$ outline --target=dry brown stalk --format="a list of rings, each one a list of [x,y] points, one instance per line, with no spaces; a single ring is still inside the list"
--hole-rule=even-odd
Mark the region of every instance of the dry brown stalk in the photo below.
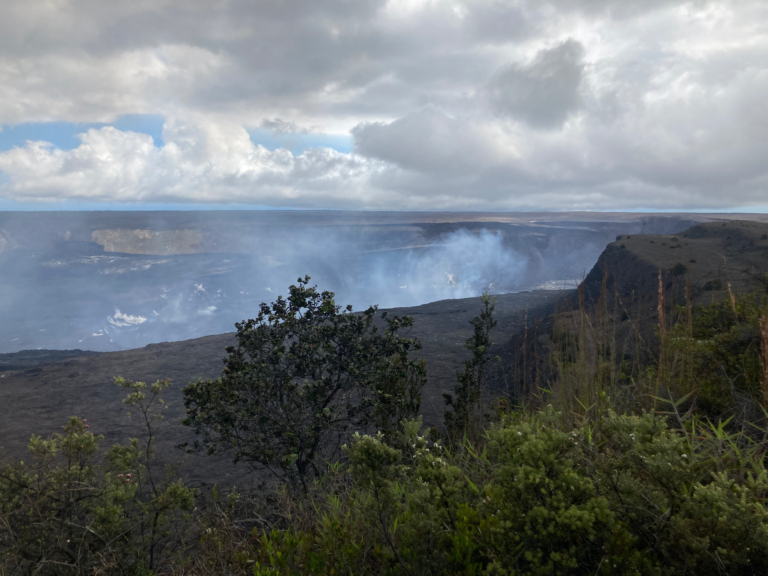
[[[658,314],[659,338],[660,344],[659,363],[657,375],[656,389],[654,397],[658,397],[659,391],[663,377],[663,373],[665,361],[665,340],[666,324],[665,311],[664,290],[662,270],[659,268],[658,279]],[[656,400],[654,398],[654,410]]]
[[[737,312],[736,307],[736,301],[735,296],[732,290],[731,283],[727,282],[728,293],[729,293],[731,303],[734,314],[738,313]]]
[[[761,362],[763,370],[761,389],[763,400],[763,406],[768,408],[768,306],[762,317],[760,325],[761,341]]]
[[[663,341],[666,323],[665,314],[664,291],[662,271],[659,268],[658,279],[658,312],[659,334],[661,340]]]

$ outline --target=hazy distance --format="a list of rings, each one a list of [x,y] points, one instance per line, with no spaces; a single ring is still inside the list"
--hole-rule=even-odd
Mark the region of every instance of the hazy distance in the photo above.
[[[59,349],[116,350],[233,331],[235,322],[255,316],[260,302],[269,302],[286,293],[289,285],[307,273],[320,288],[336,292],[338,304],[352,304],[357,311],[375,303],[383,308],[413,306],[444,299],[513,292],[531,289],[572,287],[590,269],[607,242],[619,234],[673,232],[689,227],[695,219],[730,218],[716,215],[661,215],[564,213],[526,214],[263,211],[233,212],[114,212],[0,213],[0,353],[39,348]]]

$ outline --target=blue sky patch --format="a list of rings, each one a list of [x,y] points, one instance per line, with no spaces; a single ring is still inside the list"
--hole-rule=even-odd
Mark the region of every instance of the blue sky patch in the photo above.
[[[227,204],[222,203],[218,204],[200,203],[140,202],[134,203],[110,201],[95,201],[79,199],[66,199],[56,202],[40,202],[8,199],[0,196],[0,211],[155,211],[201,211],[222,210],[226,211],[241,210],[295,210],[295,207],[287,206],[273,206],[254,204],[235,203]],[[4,174],[0,170],[0,188],[3,183]]]
[[[353,146],[353,140],[351,135],[344,135],[313,133],[302,134],[298,133],[284,134],[276,134],[271,131],[260,128],[247,129],[251,141],[256,145],[261,145],[271,151],[281,148],[287,149],[295,155],[300,155],[307,149],[324,147],[333,149],[341,153],[350,153]]]
[[[0,134],[0,152],[23,146],[27,140],[38,141],[46,141],[63,150],[70,150],[79,146],[81,141],[75,136],[92,128],[98,129],[106,126],[112,126],[122,131],[129,131],[147,134],[153,137],[155,145],[159,147],[163,146],[162,133],[164,119],[163,115],[145,114],[130,114],[121,116],[111,123],[89,123],[55,122],[26,123],[15,125],[3,125]]]

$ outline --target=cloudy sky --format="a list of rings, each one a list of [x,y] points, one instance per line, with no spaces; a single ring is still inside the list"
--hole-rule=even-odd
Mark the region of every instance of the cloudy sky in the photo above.
[[[763,0],[702,1],[646,0],[117,0],[3,0],[0,32],[0,208],[189,207],[255,206],[270,207],[433,210],[765,210],[768,203],[768,4]]]

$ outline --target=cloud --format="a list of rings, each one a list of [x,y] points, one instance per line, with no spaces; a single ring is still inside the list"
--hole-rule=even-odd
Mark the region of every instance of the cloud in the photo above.
[[[234,125],[177,119],[168,119],[163,134],[164,146],[157,148],[149,135],[110,128],[92,129],[80,135],[81,145],[73,150],[61,150],[42,142],[28,142],[24,148],[15,148],[0,155],[0,168],[10,181],[2,190],[13,197],[47,202],[65,198],[85,200],[108,200],[132,203],[152,201],[180,202],[257,203],[280,206],[293,205],[298,202],[315,206],[344,202],[363,202],[372,191],[366,180],[380,167],[378,163],[325,148],[309,150],[298,157],[283,149],[272,151],[253,144],[244,128]]]
[[[486,166],[503,161],[505,154],[499,133],[486,123],[476,124],[469,120],[453,118],[433,106],[428,106],[423,109],[389,123],[378,122],[360,124],[352,130],[357,152],[364,156],[388,161],[401,167],[422,172],[464,173],[481,169]],[[511,149],[505,152],[512,157],[515,152]]]
[[[763,152],[768,146],[768,111],[762,102],[768,89],[768,4],[759,0],[552,0],[537,2],[530,0],[302,0],[295,2],[142,0],[116,5],[87,2],[41,3],[8,0],[0,26],[0,125],[15,126],[14,134],[31,122],[92,123],[72,150],[59,149],[36,129],[34,140],[0,152],[0,196],[12,200],[153,203],[243,203],[314,208],[493,209],[724,208],[765,204],[768,169]],[[162,140],[114,123],[129,114],[165,118]]]
[[[283,136],[289,134],[308,134],[311,130],[308,128],[304,128],[297,126],[293,121],[286,121],[279,118],[274,118],[272,119],[264,119],[261,123],[259,127],[263,129],[271,132],[275,135]]]
[[[552,48],[539,51],[531,63],[525,65],[515,64],[508,65],[498,72],[488,84],[488,96],[494,109],[500,114],[525,121],[533,126],[547,128],[556,128],[562,126],[569,114],[577,110],[580,104],[580,96],[579,92],[584,68],[583,60],[585,49],[580,43],[571,38]]]

